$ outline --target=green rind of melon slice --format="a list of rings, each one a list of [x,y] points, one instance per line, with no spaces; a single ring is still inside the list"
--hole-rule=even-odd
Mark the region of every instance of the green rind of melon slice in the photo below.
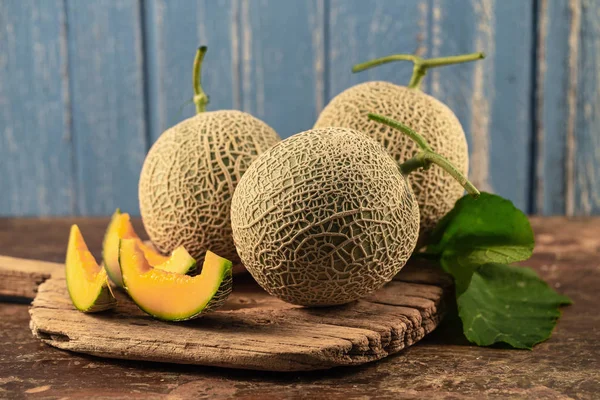
[[[117,304],[117,302],[109,288],[108,283],[102,287],[93,303],[90,305],[77,304],[70,291],[69,294],[75,307],[80,311],[87,313],[92,313],[104,311],[115,308]]]
[[[124,282],[124,286],[129,295],[141,310],[158,319],[168,321],[183,321],[197,318],[222,306],[232,291],[232,262],[207,251],[201,274],[193,277],[151,267],[145,259],[137,243],[131,240],[122,240],[120,244],[119,261]],[[177,263],[172,255],[170,262]]]
[[[109,287],[108,277],[105,270],[98,265],[89,251],[81,234],[77,225],[73,225],[71,229],[65,264],[65,273],[68,292],[74,306],[79,310],[83,312],[89,313],[102,311],[116,307],[116,300],[112,294]]]
[[[122,287],[122,281],[121,277],[115,274],[115,270],[111,267],[112,263],[109,259],[109,247],[111,247],[110,233],[113,229],[114,224],[115,224],[117,219],[121,214],[120,210],[118,207],[115,212],[112,216],[103,239],[102,252],[102,258],[103,266],[112,282],[119,287]]]

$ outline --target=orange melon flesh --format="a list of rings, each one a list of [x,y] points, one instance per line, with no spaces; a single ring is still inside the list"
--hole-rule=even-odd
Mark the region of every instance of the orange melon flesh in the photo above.
[[[75,307],[79,310],[85,312],[93,312],[105,310],[115,306],[116,302],[108,286],[108,279],[106,271],[97,264],[93,256],[89,251],[82,235],[77,225],[72,225],[70,233],[66,257],[65,267],[67,286],[70,297]]]
[[[149,263],[139,245],[138,241],[130,239],[123,239],[120,245],[120,264],[125,288],[132,299],[145,312],[157,318],[172,321],[178,321],[191,319],[210,309],[214,309],[214,302],[218,300],[220,305],[224,300],[223,296],[217,292],[223,287],[227,287],[230,293],[231,288],[230,284],[232,263],[207,250],[201,274],[197,276],[192,277],[154,268]]]
[[[122,239],[132,239],[136,240],[140,248],[150,265],[157,268],[179,273],[184,274],[195,268],[196,264],[194,260],[185,249],[181,246],[173,251],[173,255],[177,256],[178,260],[182,260],[186,259],[186,262],[170,263],[168,256],[164,256],[142,242],[136,233],[131,223],[129,214],[120,212],[118,208],[113,215],[105,235],[103,245],[103,257],[104,265],[110,278],[117,286],[122,287],[123,283],[119,263],[119,241]]]

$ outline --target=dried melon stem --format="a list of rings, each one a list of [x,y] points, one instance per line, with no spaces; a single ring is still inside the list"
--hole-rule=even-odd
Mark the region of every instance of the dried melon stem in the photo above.
[[[378,114],[368,113],[369,119],[386,125],[399,130],[416,142],[421,149],[415,156],[401,164],[400,169],[403,175],[407,175],[416,170],[421,168],[425,169],[429,169],[432,164],[436,164],[447,172],[462,185],[465,189],[472,197],[477,198],[480,194],[477,188],[447,159],[434,151],[425,139],[425,138],[407,126],[393,119]]]
[[[201,84],[201,68],[205,53],[207,52],[207,46],[202,46],[198,48],[194,62],[193,69],[193,79],[194,95],[193,100],[196,106],[196,113],[199,114],[206,110],[206,106],[209,102],[208,97],[203,90]]]
[[[353,72],[359,72],[383,64],[396,61],[412,61],[414,65],[411,79],[408,88],[419,89],[422,80],[425,76],[428,69],[437,67],[474,61],[485,58],[485,54],[482,52],[473,53],[453,56],[425,59],[415,55],[409,54],[397,54],[379,58],[355,65],[352,69]]]

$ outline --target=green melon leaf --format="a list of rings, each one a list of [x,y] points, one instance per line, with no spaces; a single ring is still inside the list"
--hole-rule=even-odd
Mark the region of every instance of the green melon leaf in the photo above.
[[[477,200],[467,195],[458,200],[455,206],[440,222],[434,231],[427,247],[427,253],[439,256],[443,268],[454,276],[458,294],[462,293],[469,285],[470,279],[474,272],[480,265],[488,263],[501,263],[505,264],[526,260],[531,256],[534,245],[534,236],[527,216],[514,206],[512,202],[499,196],[488,193],[482,193]]]
[[[548,339],[560,315],[559,306],[573,303],[568,297],[558,294],[543,281],[532,269],[525,267],[518,267],[495,263],[489,263],[476,268],[467,289],[457,299],[459,315],[462,321],[464,333],[468,340],[480,346],[487,346],[502,342],[515,348],[530,349],[536,344]]]

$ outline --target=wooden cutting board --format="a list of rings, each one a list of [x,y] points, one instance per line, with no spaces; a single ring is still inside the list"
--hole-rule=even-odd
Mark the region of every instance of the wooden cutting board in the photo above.
[[[115,289],[118,305],[117,310],[95,314],[84,314],[73,308],[67,292],[62,264],[51,263],[0,256],[0,297],[35,297],[30,310],[31,319],[30,326],[34,335],[47,344],[58,348],[102,357],[273,371],[319,370],[338,366],[357,365],[387,357],[413,344],[435,329],[444,314],[444,298],[452,292],[451,279],[436,268],[425,265],[407,265],[394,280],[370,297],[347,305],[327,308],[305,308],[288,304],[268,295],[248,275],[234,277],[234,291],[224,308],[198,319],[181,323],[168,323],[155,320],[138,309],[125,293]]]

